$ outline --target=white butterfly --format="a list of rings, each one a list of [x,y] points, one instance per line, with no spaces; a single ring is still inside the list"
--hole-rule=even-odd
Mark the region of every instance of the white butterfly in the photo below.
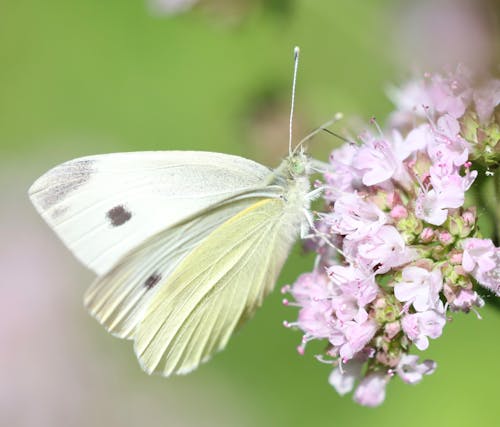
[[[135,352],[144,370],[165,375],[187,373],[225,347],[232,333],[252,315],[272,288],[297,236],[310,227],[309,201],[318,193],[310,190],[311,162],[300,145],[274,170],[240,157],[218,153],[187,151],[141,152],[98,155],[76,159],[57,166],[38,179],[29,190],[30,197],[37,210],[79,260],[99,276],[85,294],[85,305],[93,316],[113,335],[134,341]]]

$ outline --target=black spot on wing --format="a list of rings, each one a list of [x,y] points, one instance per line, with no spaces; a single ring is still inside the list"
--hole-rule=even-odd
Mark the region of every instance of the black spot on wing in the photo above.
[[[118,205],[108,211],[106,214],[107,217],[113,226],[121,226],[132,218],[132,213],[125,209],[123,205]]]
[[[52,219],[57,219],[62,216],[68,211],[68,207],[66,206],[58,206],[58,207],[54,209],[54,210],[51,214]]]
[[[158,273],[154,273],[148,277],[145,281],[144,283],[144,287],[148,290],[152,289],[161,279],[162,277],[162,275]]]
[[[94,166],[95,160],[76,160],[69,164],[57,167],[45,177],[49,185],[34,196],[44,210],[48,209],[64,200],[67,196],[88,182],[94,171]]]

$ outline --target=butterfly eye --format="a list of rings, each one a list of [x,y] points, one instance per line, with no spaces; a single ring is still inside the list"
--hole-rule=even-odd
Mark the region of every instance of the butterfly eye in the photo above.
[[[305,173],[305,167],[303,163],[298,161],[296,161],[292,166],[292,167],[294,174],[299,175],[301,175]]]
[[[301,156],[302,157],[294,157],[290,159],[289,164],[289,170],[292,177],[301,176],[306,174],[306,159]]]

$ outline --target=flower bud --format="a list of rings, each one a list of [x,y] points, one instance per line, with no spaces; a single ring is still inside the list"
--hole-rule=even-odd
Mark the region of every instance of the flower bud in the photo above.
[[[466,215],[467,223],[463,217],[458,215],[459,214],[454,214],[448,218],[447,227],[450,233],[455,236],[460,238],[464,238],[469,236],[472,230],[472,226],[469,225],[470,215]]]
[[[428,227],[425,227],[420,234],[420,239],[421,239],[423,243],[429,243],[434,240],[434,231],[432,228]]]
[[[453,236],[447,231],[440,231],[438,235],[438,239],[442,244],[447,246],[454,242],[453,241]]]

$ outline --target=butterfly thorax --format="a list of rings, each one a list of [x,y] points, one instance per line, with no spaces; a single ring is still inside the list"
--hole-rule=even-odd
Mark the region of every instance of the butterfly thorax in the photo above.
[[[283,160],[279,167],[274,170],[275,183],[283,187],[283,198],[287,207],[284,212],[303,219],[303,209],[309,209],[310,205],[310,201],[308,195],[311,186],[309,178],[311,171],[309,156],[302,152],[295,152]]]

